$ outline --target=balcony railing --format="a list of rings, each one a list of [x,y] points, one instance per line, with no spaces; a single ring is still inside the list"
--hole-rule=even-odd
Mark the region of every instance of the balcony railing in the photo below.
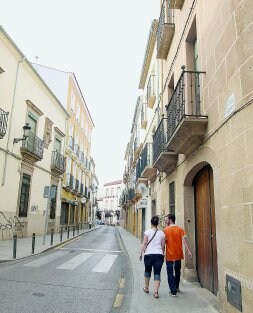
[[[75,181],[75,185],[74,190],[77,192],[79,192],[79,181],[77,178]]]
[[[85,185],[85,190],[84,188],[85,192],[84,190],[84,195],[87,199],[88,197],[88,189]]]
[[[160,59],[166,59],[168,54],[169,49],[173,38],[175,29],[174,18],[174,9],[171,9],[170,4],[170,0],[164,0],[162,6],[160,15],[158,28],[157,33],[157,58]]]
[[[167,127],[167,119],[163,117],[153,137],[153,167],[157,169],[161,172],[166,172],[168,176],[174,169],[175,169],[178,157],[178,155],[172,151],[169,151],[167,147],[166,148],[167,139],[167,135],[166,131]]]
[[[53,151],[52,154],[51,164],[51,168],[52,170],[57,171],[57,173],[61,175],[62,174],[65,172],[66,158],[57,151]]]
[[[183,70],[167,107],[167,143],[168,141],[167,147],[176,152],[185,154],[194,149],[200,142],[204,135],[207,123],[207,116],[201,114],[201,100],[200,75],[206,72],[188,71]]]
[[[142,159],[141,166],[141,171],[142,171],[148,166],[152,166],[152,145],[151,143],[147,143],[144,148],[141,155],[141,161]]]
[[[155,133],[153,137],[153,161],[155,161],[157,159],[161,152],[166,151],[167,151],[166,145],[167,141],[167,137],[165,131],[167,128],[167,118],[162,118]]]
[[[8,114],[10,113],[3,111],[5,110],[0,109],[0,139],[2,139],[6,133],[8,118]]]
[[[43,158],[44,146],[43,140],[42,140],[30,132],[29,137],[25,140],[24,141],[23,139],[21,151],[23,155],[28,153],[33,160],[34,162],[42,159]]]
[[[141,166],[142,160],[140,159],[138,159],[136,167],[136,181],[138,181],[138,180],[141,176]]]
[[[70,190],[73,189],[74,183],[74,179],[73,175],[72,175],[68,173],[66,175],[66,188]]]
[[[132,200],[134,198],[135,194],[135,192],[134,188],[130,188],[128,191],[127,198],[128,201]]]
[[[152,74],[149,78],[149,80],[147,86],[147,105],[149,108],[153,108],[156,98],[155,91],[155,76],[153,75]]]
[[[81,183],[80,188],[80,192],[83,196],[84,192],[84,187],[83,183]]]

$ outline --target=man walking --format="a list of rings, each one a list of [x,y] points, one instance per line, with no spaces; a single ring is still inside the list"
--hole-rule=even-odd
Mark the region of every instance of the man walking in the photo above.
[[[176,296],[179,290],[179,286],[181,271],[181,259],[184,259],[183,251],[182,246],[182,241],[183,241],[188,253],[189,258],[192,258],[192,254],[190,250],[186,241],[186,234],[184,230],[180,227],[174,224],[176,219],[174,214],[168,214],[167,219],[167,224],[168,226],[164,228],[164,232],[166,241],[165,243],[166,249],[166,266],[167,270],[168,282],[170,290],[170,294],[173,296]]]

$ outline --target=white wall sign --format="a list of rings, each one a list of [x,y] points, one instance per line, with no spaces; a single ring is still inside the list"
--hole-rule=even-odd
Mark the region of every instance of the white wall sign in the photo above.
[[[142,198],[137,204],[137,209],[147,208],[147,198]]]

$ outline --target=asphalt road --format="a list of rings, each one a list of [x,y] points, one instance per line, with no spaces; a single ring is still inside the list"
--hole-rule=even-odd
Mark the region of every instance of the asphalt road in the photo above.
[[[103,226],[99,229],[89,233],[69,243],[48,252],[9,264],[4,264],[0,265],[0,313],[87,313],[100,313],[127,312],[131,301],[132,283],[132,273],[128,256],[126,252],[115,227],[107,226]]]

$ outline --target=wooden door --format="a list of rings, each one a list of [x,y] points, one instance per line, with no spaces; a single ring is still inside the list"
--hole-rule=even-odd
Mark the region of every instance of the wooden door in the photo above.
[[[214,201],[213,178],[213,173],[211,167],[209,165],[199,172],[195,179],[194,186],[195,184],[195,201],[196,233],[197,262],[197,270],[199,279],[201,286],[207,289],[214,294],[217,295],[218,283],[217,253],[216,240],[216,231],[215,212]]]

